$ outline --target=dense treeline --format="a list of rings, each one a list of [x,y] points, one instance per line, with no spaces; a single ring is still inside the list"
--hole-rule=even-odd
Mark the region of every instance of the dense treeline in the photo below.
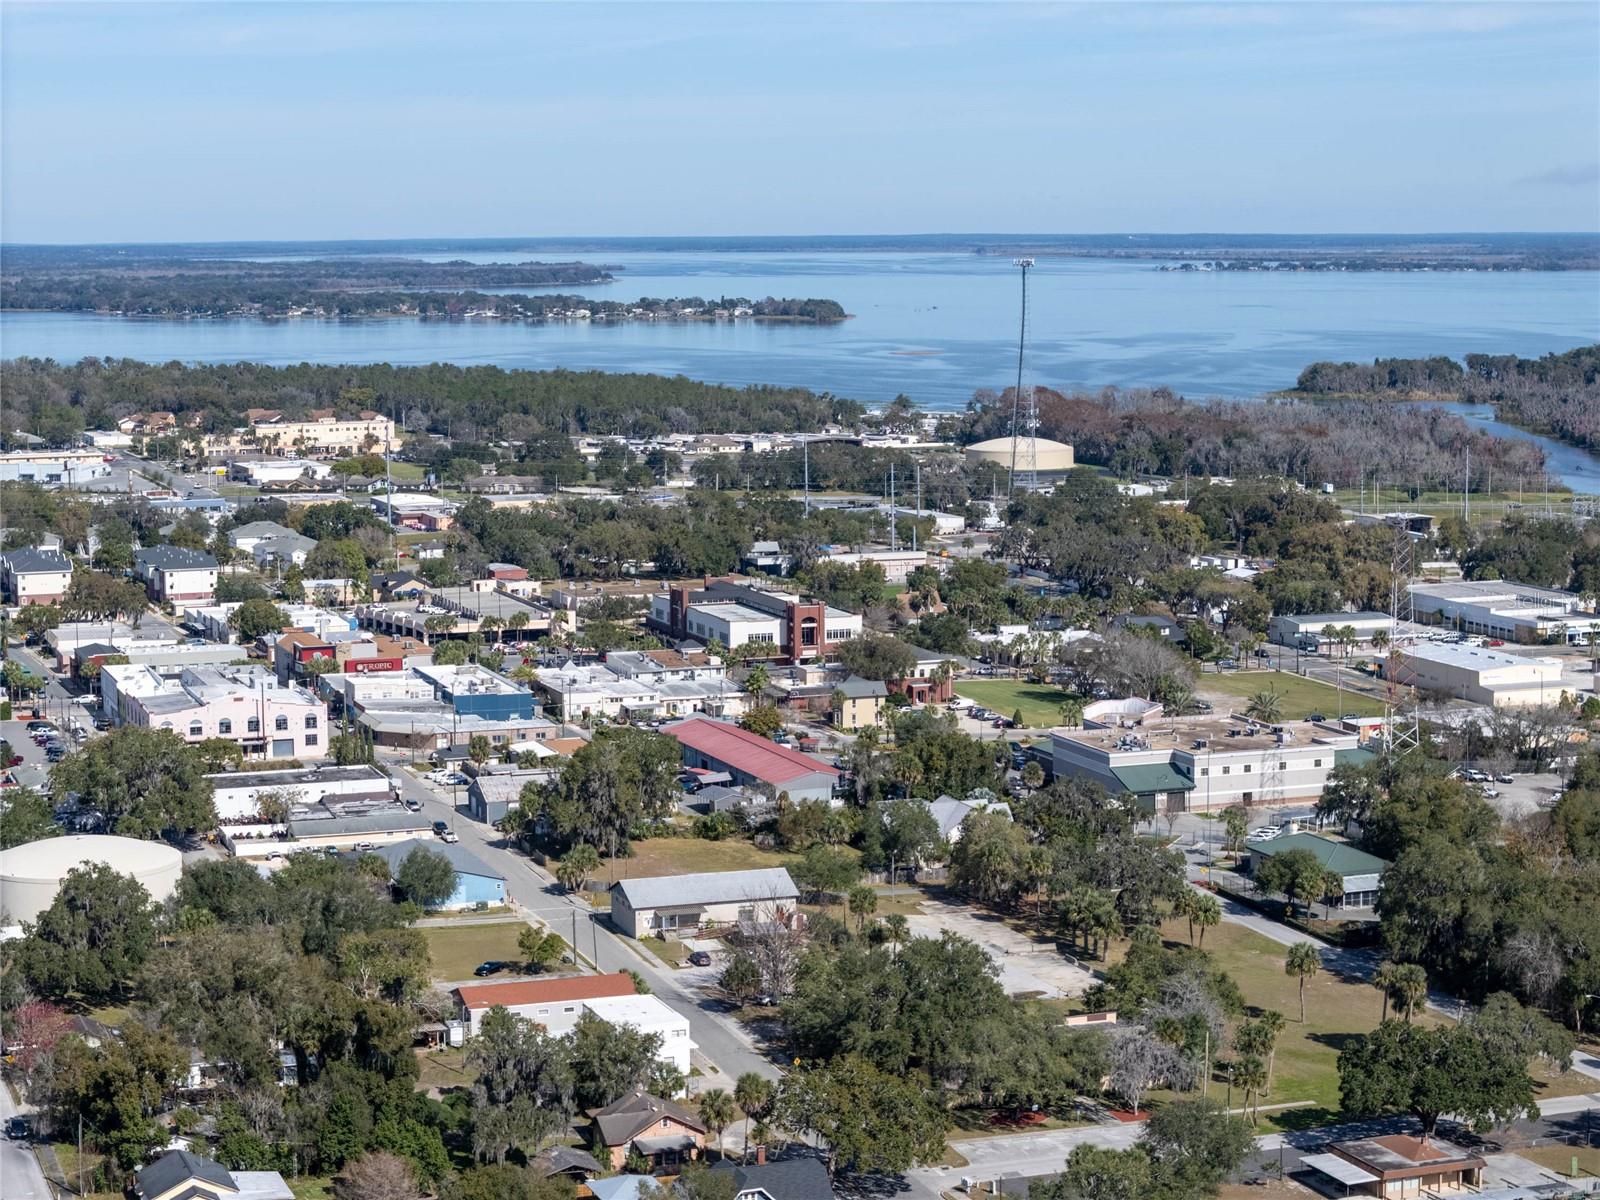
[[[373,408],[392,413],[412,432],[431,431],[468,441],[485,438],[524,440],[546,435],[615,434],[642,436],[672,432],[807,431],[858,420],[863,410],[855,402],[802,389],[767,386],[731,388],[678,377],[600,372],[506,370],[489,366],[296,365],[279,367],[253,363],[191,365],[88,358],[71,365],[27,358],[5,361],[7,427],[33,432],[54,427],[62,410],[77,410],[87,428],[111,428],[120,417],[153,410],[199,415],[205,429],[232,429],[249,407],[274,408],[295,419],[316,408]]]
[[[1600,448],[1600,345],[1590,345],[1532,360],[1513,355],[1470,354],[1464,365],[1444,356],[1425,359],[1378,359],[1372,364],[1318,362],[1304,369],[1297,382],[1297,390],[1308,395],[1438,397],[1496,405],[1500,418],[1586,448]]]
[[[1119,474],[1252,476],[1279,475],[1313,487],[1324,482],[1354,488],[1363,479],[1404,486],[1461,488],[1465,451],[1471,447],[1475,491],[1488,488],[1490,471],[1501,486],[1520,477],[1530,485],[1542,477],[1545,456],[1531,443],[1489,435],[1473,429],[1464,419],[1435,407],[1293,401],[1189,401],[1163,388],[1151,391],[1107,389],[1095,396],[1038,390],[1040,433],[1074,445],[1078,461],[1107,466]],[[1010,396],[981,391],[970,405],[973,437],[1004,436],[1009,424]]]

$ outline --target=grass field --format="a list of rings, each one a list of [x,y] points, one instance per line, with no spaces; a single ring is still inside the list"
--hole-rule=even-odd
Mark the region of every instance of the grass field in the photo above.
[[[1600,1175],[1600,1148],[1578,1146],[1552,1145],[1541,1147],[1516,1150],[1519,1156],[1564,1176],[1570,1175],[1573,1157],[1576,1155],[1579,1175]]]
[[[469,979],[477,965],[489,959],[515,960],[520,958],[517,942],[520,931],[527,927],[523,922],[514,920],[489,924],[423,928],[422,932],[428,941],[434,978],[445,980]]]
[[[285,1180],[297,1200],[330,1200],[334,1197],[333,1176],[303,1176]]]
[[[990,681],[961,681],[954,686],[957,693],[1008,718],[1020,708],[1025,723],[1030,727],[1051,727],[1061,724],[1060,706],[1066,701],[1076,698],[1074,694],[1059,688],[1018,680],[1012,681],[994,680]]]
[[[465,1049],[444,1047],[421,1052],[417,1055],[420,1071],[419,1083],[424,1086],[444,1088],[469,1086],[476,1077],[476,1071],[467,1069]]]
[[[1275,691],[1281,696],[1283,716],[1290,719],[1302,719],[1310,713],[1321,713],[1330,719],[1342,715],[1375,716],[1383,714],[1383,703],[1378,699],[1334,687],[1289,673],[1273,671],[1244,671],[1202,675],[1196,685],[1197,693],[1211,697],[1244,700],[1262,691]]]
[[[718,841],[687,838],[654,838],[632,842],[632,855],[612,862],[603,859],[597,878],[616,879],[788,866],[800,856],[759,849],[748,842],[730,839]]]

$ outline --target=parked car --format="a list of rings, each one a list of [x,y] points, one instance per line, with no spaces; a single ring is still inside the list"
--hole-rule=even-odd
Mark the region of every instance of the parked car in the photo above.
[[[1224,670],[1237,670],[1240,665],[1236,659],[1228,658],[1219,660],[1218,665],[1219,669]]]
[[[113,722],[111,718],[106,716],[99,716],[94,719],[94,728],[98,731],[107,731],[112,728]]]
[[[359,841],[354,844],[352,848],[354,852],[359,853],[369,852],[375,849],[374,844],[368,841]]]
[[[1481,793],[1485,798],[1490,799],[1498,798],[1501,794],[1498,789],[1491,787],[1485,787],[1481,789]]]
[[[1491,778],[1488,773],[1475,769],[1467,769],[1462,772],[1462,777],[1469,782],[1479,783],[1488,782]]]
[[[412,797],[406,797],[403,801],[404,807],[411,812],[417,812],[421,811],[421,802]]]
[[[508,964],[498,960],[488,960],[478,965],[473,972],[474,976],[482,978],[493,975],[507,968]]]
[[[66,755],[67,751],[64,745],[57,744],[46,747],[45,755],[47,763],[53,763],[60,762]]]
[[[459,836],[451,829],[447,828],[440,836],[443,841],[448,844],[453,844],[459,842]]]
[[[55,728],[50,721],[41,719],[29,720],[25,727],[30,735],[39,730]]]
[[[1514,782],[1514,778],[1511,774],[1505,773],[1500,773],[1493,776],[1493,782],[1509,784]]]
[[[1268,841],[1277,838],[1282,832],[1280,827],[1258,827],[1247,834],[1247,841]]]
[[[10,1140],[26,1140],[32,1138],[33,1130],[31,1118],[24,1116],[13,1116],[6,1121],[4,1129],[5,1137]]]
[[[467,776],[459,772],[451,772],[446,775],[442,782],[448,786],[466,786],[470,782]]]
[[[702,950],[696,950],[689,955],[687,960],[690,965],[698,967],[706,967],[712,965],[712,957],[709,952]]]
[[[441,836],[450,830],[446,822],[442,820],[435,820],[432,824],[432,830],[435,835]]]

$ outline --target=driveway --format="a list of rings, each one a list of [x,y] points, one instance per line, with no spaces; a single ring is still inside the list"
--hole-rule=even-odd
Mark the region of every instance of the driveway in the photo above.
[[[973,907],[946,903],[935,899],[923,899],[920,912],[908,915],[907,922],[913,935],[937,938],[945,929],[980,944],[999,970],[1000,982],[1009,994],[1035,994],[1048,999],[1080,995],[1095,981],[1091,972],[1057,950],[1053,943],[1041,943],[1006,925],[1003,921]]]

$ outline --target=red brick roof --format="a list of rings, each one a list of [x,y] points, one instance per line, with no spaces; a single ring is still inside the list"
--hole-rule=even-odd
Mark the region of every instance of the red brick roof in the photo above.
[[[661,730],[714,761],[767,783],[778,784],[816,773],[839,776],[836,769],[812,757],[787,748],[732,724],[696,715]]]
[[[460,986],[456,990],[467,1009],[487,1009],[499,1004],[507,1007],[633,995],[636,989],[632,978],[624,972],[592,976],[568,976],[557,978]]]

